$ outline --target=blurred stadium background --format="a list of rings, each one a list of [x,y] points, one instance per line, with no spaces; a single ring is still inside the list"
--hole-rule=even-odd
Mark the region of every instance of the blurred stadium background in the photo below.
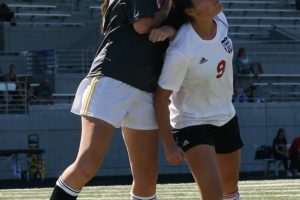
[[[15,64],[18,79],[18,83],[8,83],[2,80],[0,84],[0,188],[5,186],[5,180],[34,179],[44,175],[45,180],[50,179],[54,180],[59,176],[63,169],[73,161],[77,152],[80,135],[80,118],[69,112],[76,89],[80,81],[86,75],[102,37],[99,31],[101,0],[5,0],[15,16],[15,22],[0,22],[0,69],[2,74],[8,73],[10,64]],[[289,144],[295,136],[300,136],[300,13],[295,0],[222,0],[224,11],[228,18],[230,26],[230,36],[233,40],[235,55],[240,48],[245,48],[249,56],[263,66],[264,72],[258,79],[252,75],[236,74],[236,86],[237,94],[241,94],[245,87],[256,86],[255,101],[241,103],[236,99],[235,104],[241,127],[241,133],[245,143],[242,153],[241,174],[249,175],[258,174],[263,175],[268,161],[254,159],[255,151],[255,146],[265,144],[270,146],[278,128],[285,128]],[[116,130],[113,143],[105,160],[102,169],[97,173],[97,177],[120,176],[130,176],[130,169],[124,144],[119,130]],[[160,156],[160,174],[168,175],[175,174],[188,174],[189,170],[185,164],[175,167],[170,167],[166,162],[162,150]],[[35,91],[45,79],[49,80],[50,87],[52,91],[52,99],[44,100],[35,95]],[[282,173],[278,173],[280,177],[284,177]],[[36,173],[39,168],[40,174]]]

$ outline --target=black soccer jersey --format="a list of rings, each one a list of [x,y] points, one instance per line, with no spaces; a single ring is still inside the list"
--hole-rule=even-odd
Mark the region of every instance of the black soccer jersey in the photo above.
[[[115,0],[108,8],[104,20],[104,39],[99,49],[95,59],[91,67],[88,77],[102,75],[110,77],[119,80],[143,91],[153,92],[156,86],[163,62],[164,53],[167,47],[166,42],[162,43],[153,43],[148,40],[149,34],[141,35],[134,30],[133,23],[139,19],[153,17],[158,10],[156,0],[149,0],[145,1],[137,0]]]

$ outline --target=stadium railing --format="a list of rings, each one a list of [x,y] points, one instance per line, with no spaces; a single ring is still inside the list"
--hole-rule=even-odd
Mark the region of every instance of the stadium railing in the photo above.
[[[28,109],[27,110],[29,93],[26,86],[26,84],[27,83],[18,81],[19,82],[0,82],[0,114],[23,114],[27,113]]]
[[[237,23],[234,21],[240,20],[238,21],[245,22],[251,22],[249,21],[259,24],[264,24],[262,23],[269,24],[274,24],[276,21],[276,24],[280,24],[278,23],[280,22],[284,24],[285,24],[289,22],[292,24],[298,24],[300,21],[300,17],[294,17],[290,16],[288,17],[270,16],[228,16],[227,19],[233,22],[230,23]]]
[[[91,65],[96,53],[96,47],[92,47],[84,50],[46,50],[50,52],[40,51],[29,51],[25,53],[26,69],[28,73],[35,73],[36,69],[38,73],[41,71],[47,71],[52,74],[63,73],[87,73]],[[285,62],[290,62],[297,63],[300,58],[300,54],[296,52],[289,52],[291,51],[283,52],[258,52],[254,53],[247,53],[254,61],[261,62],[264,66],[264,62],[273,63],[280,63],[280,65],[284,65]],[[284,74],[280,73],[269,73],[266,69],[266,73],[261,75],[262,78],[277,78],[279,82],[283,77],[290,78],[294,77],[299,78],[300,76],[300,71],[290,75],[288,71]],[[238,74],[238,78],[247,79],[252,82],[255,82],[254,76],[246,74]]]
[[[26,4],[14,3],[12,4],[8,4],[8,7],[13,8],[15,8],[15,10],[17,13],[21,10],[19,9],[42,9],[47,11],[48,12],[52,9],[58,8],[57,7],[56,5],[48,4]]]
[[[48,22],[50,21],[40,22],[30,21],[28,22],[18,22],[18,26],[45,26],[50,27],[48,26],[63,27],[75,27],[84,26],[85,24],[86,23],[76,22]]]
[[[293,6],[295,5],[295,1],[293,0],[283,0],[279,1],[273,0],[264,0],[260,1],[256,0],[223,0],[222,3],[224,5],[228,7],[228,8],[232,8],[234,6],[238,5],[239,7],[241,4],[244,8],[245,5],[256,6],[265,6],[263,7],[268,8],[270,6],[276,5]]]
[[[29,51],[25,54],[26,64],[26,68],[27,72],[32,74],[39,73],[43,72],[48,74],[65,73],[87,73],[89,69],[95,55],[95,49],[96,48],[92,47],[85,50],[58,50],[60,51],[52,50],[47,50],[50,52],[33,51]],[[38,64],[35,60],[39,60]]]
[[[97,12],[99,15],[100,17],[100,6],[98,5],[92,5],[94,6],[89,6],[90,11],[91,19],[94,19],[94,12]]]
[[[26,8],[26,6],[30,7],[30,5],[32,9],[38,8],[39,7],[46,10],[49,9],[55,9],[59,7],[63,7],[64,9],[69,11],[72,12],[76,10],[77,10],[77,0],[70,0],[66,1],[56,0],[49,1],[41,0],[27,0],[29,1],[25,3],[25,2],[21,4],[22,3],[12,3],[8,4],[11,5],[14,7],[15,7],[14,5],[16,5],[20,7],[21,8]],[[53,5],[57,7],[54,8],[52,7]],[[87,1],[88,3],[88,0],[84,0]]]
[[[235,14],[239,13],[243,15],[244,16],[246,16],[248,13],[252,15],[254,13],[261,13],[266,14],[271,13],[269,14],[274,14],[278,13],[280,16],[285,13],[289,14],[294,13],[299,13],[299,11],[292,9],[270,9],[248,8],[231,8],[229,9],[224,9],[224,12],[229,13]]]
[[[74,93],[54,93],[52,94],[53,98],[55,104],[71,104],[73,102],[75,95]]]
[[[250,31],[252,32],[247,31],[243,32],[240,31],[236,32],[230,32],[227,34],[231,37],[238,38],[242,38],[242,37],[253,39],[253,38],[258,39],[258,38],[261,39],[268,39],[269,37],[269,32],[257,31]]]
[[[33,21],[34,21],[35,18],[61,18],[59,19],[63,22],[67,17],[71,17],[71,14],[65,13],[31,13],[25,12],[27,13],[15,13],[15,16],[18,17],[30,17],[30,20]]]

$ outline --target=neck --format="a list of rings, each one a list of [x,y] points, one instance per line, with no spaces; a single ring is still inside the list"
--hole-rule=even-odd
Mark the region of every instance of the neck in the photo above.
[[[194,29],[201,38],[206,40],[210,40],[214,38],[216,34],[217,30],[216,22],[212,19],[212,20],[203,19],[205,20],[195,20],[191,23]]]

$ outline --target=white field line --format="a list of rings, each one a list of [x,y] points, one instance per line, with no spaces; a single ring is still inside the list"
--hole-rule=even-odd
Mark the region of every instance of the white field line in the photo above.
[[[271,195],[241,195],[241,198],[246,197],[250,197],[254,198],[259,197],[300,197],[300,195],[299,194],[295,195],[273,195],[269,194]]]
[[[255,187],[253,188],[258,187],[280,187],[285,186],[283,187],[294,186],[300,186],[300,183],[275,183],[273,184],[262,184],[252,185],[248,185],[240,184],[239,186],[240,188],[247,187]]]

